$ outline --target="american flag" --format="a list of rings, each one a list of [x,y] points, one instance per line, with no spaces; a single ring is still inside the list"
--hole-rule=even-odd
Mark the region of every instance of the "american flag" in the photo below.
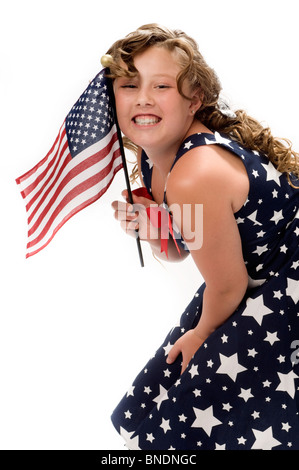
[[[44,248],[53,238],[56,233],[70,217],[97,200],[104,194],[110,185],[115,175],[122,167],[122,160],[116,125],[114,117],[113,100],[109,92],[108,80],[105,76],[104,68],[89,85],[72,108],[62,124],[55,142],[45,158],[22,176],[15,180],[21,189],[21,194],[25,201],[28,221],[28,236],[26,258],[30,257]]]

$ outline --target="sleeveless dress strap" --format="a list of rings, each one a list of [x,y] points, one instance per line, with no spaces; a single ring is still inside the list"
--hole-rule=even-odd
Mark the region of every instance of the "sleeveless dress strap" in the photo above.
[[[167,184],[170,173],[179,159],[189,151],[194,148],[205,145],[213,145],[217,144],[236,154],[240,157],[243,150],[238,143],[229,138],[226,134],[222,134],[218,132],[213,133],[199,133],[188,136],[181,144],[175,157],[165,182],[163,203],[162,207],[169,211],[166,196]],[[141,170],[143,181],[148,192],[152,196],[151,184],[153,164],[144,151],[142,151],[141,160]],[[172,222],[172,226],[174,237],[177,242],[179,247],[183,248],[185,251],[189,251],[177,227]]]

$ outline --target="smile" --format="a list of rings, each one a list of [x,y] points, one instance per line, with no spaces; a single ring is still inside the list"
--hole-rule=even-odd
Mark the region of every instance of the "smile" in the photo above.
[[[138,125],[141,126],[151,126],[156,124],[160,122],[161,120],[162,119],[158,117],[153,115],[138,115],[133,118],[133,122]]]

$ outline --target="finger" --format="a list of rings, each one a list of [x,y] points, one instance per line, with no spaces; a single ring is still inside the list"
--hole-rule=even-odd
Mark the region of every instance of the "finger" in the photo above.
[[[129,202],[128,191],[129,190],[123,190],[121,193],[122,197],[128,202]]]
[[[158,206],[154,201],[145,197],[139,196],[137,196],[133,195],[133,200],[134,204],[141,206],[146,209],[147,207],[154,206]]]
[[[127,221],[129,222],[137,219],[138,218],[138,214],[134,212],[130,213],[123,211],[115,211],[114,216],[116,220],[121,221]]]
[[[126,221],[121,221],[121,227],[126,233],[134,238],[138,237],[137,236],[137,232],[139,228],[139,224],[137,222],[131,221],[130,222]]]
[[[114,218],[119,221],[126,220],[133,220],[137,218],[137,214],[135,210],[134,212],[134,207],[130,204],[124,203],[119,201],[115,201],[111,204],[113,211],[114,209]]]
[[[183,358],[181,370],[181,375],[182,375],[188,366],[189,362],[188,362]]]
[[[116,200],[117,201],[113,201],[111,205],[112,209],[122,211],[129,211],[133,209],[133,208],[132,204],[131,204]]]
[[[132,195],[132,199],[134,204],[138,204],[146,206],[150,205],[148,204],[155,202],[152,200],[142,196],[137,196],[133,190]],[[122,197],[126,200],[127,203],[130,203],[128,191],[127,190],[123,190],[121,193]]]
[[[169,352],[168,355],[166,362],[169,364],[172,364],[177,358],[181,351],[180,347],[178,346],[177,341]]]

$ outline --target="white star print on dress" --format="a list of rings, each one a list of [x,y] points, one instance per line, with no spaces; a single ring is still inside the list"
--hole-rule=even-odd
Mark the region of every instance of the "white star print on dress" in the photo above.
[[[131,387],[113,412],[112,423],[131,449],[156,450],[299,450],[299,248],[299,191],[289,185],[286,177],[280,173],[266,157],[243,147],[226,135],[216,134],[193,134],[183,142],[174,161],[174,166],[181,156],[190,150],[202,145],[219,145],[240,157],[247,171],[250,184],[249,194],[245,204],[234,216],[240,234],[244,260],[248,273],[248,289],[238,308],[229,319],[210,336],[192,358],[185,372],[181,375],[181,355],[171,366],[165,362],[172,346],[182,334],[195,326],[200,318],[205,284],[200,287],[177,323],[170,330],[163,343],[136,378]],[[143,151],[141,162],[141,168],[146,189],[150,192],[152,170]],[[178,232],[177,242],[182,250],[188,248]],[[166,193],[164,203],[167,209]],[[298,343],[298,351],[293,349]]]

